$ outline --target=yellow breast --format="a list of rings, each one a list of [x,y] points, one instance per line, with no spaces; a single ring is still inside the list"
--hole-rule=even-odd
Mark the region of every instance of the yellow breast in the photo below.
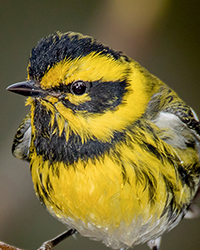
[[[133,155],[127,147],[121,145],[121,151],[124,150],[123,154],[125,159],[123,163],[107,154],[100,159],[88,160],[87,164],[80,160],[72,166],[68,166],[61,162],[57,162],[50,166],[48,161],[43,162],[41,156],[32,156],[31,164],[32,166],[32,177],[36,192],[39,197],[50,211],[54,212],[57,217],[70,218],[77,221],[80,220],[87,224],[89,222],[100,227],[110,227],[117,228],[122,221],[128,226],[136,217],[142,217],[144,225],[154,214],[154,220],[159,219],[169,198],[166,188],[166,184],[163,179],[162,175],[171,180],[174,185],[176,182],[176,189],[175,193],[179,201],[185,202],[187,198],[183,192],[180,180],[177,180],[175,171],[169,163],[162,167],[158,159],[149,155],[145,155],[143,151],[138,149],[137,155]],[[146,158],[152,168],[144,170],[148,167],[148,164],[142,166],[132,165],[139,162],[142,158]],[[164,168],[168,168],[166,174]],[[128,154],[132,159],[127,158]]]

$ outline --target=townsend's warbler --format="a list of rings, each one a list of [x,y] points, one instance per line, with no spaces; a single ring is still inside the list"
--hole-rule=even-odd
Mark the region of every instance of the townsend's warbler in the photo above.
[[[133,60],[121,52],[113,50],[90,37],[70,32],[63,34],[58,32],[40,40],[32,52],[29,60],[27,81],[8,86],[9,90],[28,97],[26,104],[31,106],[31,110],[22,122],[15,136],[12,149],[14,156],[29,162],[33,182],[36,194],[40,201],[52,215],[56,217],[67,226],[70,230],[59,238],[51,242],[52,247],[60,239],[77,232],[84,236],[103,241],[106,245],[115,249],[126,248],[146,241],[151,249],[158,249],[162,234],[176,226],[189,210],[199,187],[200,167],[199,159],[200,147],[200,124],[196,115],[192,109],[178,97],[175,92]]]

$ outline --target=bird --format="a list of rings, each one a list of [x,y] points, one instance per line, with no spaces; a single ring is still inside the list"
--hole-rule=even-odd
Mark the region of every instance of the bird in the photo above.
[[[30,106],[30,111],[24,119],[18,129],[13,141],[12,152],[14,156],[29,163],[35,193],[41,203],[53,216],[66,225],[68,230],[54,239],[44,243],[40,249],[51,249],[63,239],[78,232],[82,235],[102,242],[113,249],[124,249],[145,243],[153,250],[159,250],[162,234],[176,227],[184,217],[196,217],[199,211],[193,203],[199,192],[200,172],[200,125],[197,115],[193,109],[188,105],[169,87],[155,76],[150,73],[137,62],[120,51],[115,50],[91,37],[74,32],[61,33],[57,32],[41,39],[31,52],[27,69],[27,80],[10,85],[7,90],[27,97],[25,105]]]

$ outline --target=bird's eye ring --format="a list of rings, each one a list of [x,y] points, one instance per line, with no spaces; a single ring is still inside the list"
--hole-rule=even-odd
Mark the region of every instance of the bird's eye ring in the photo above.
[[[86,82],[79,80],[74,82],[71,84],[71,90],[72,94],[78,95],[82,95],[86,92],[87,88]]]

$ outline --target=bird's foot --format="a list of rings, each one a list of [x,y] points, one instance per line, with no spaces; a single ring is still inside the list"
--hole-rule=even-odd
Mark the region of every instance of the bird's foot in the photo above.
[[[38,249],[39,250],[53,250],[54,247],[62,241],[72,235],[76,233],[77,231],[75,229],[71,229],[67,231],[66,231],[63,233],[54,238],[43,243]]]

